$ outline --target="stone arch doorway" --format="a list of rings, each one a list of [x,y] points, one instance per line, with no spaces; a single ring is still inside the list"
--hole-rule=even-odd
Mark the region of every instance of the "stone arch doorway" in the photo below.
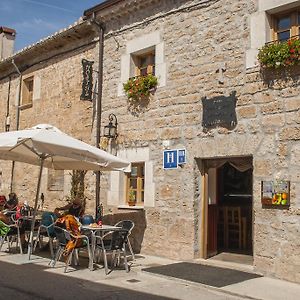
[[[231,157],[208,159],[203,159],[203,196],[202,200],[204,201],[203,218],[204,232],[203,236],[205,248],[203,252],[204,258],[208,258],[220,253],[226,252],[252,255],[252,231],[253,183],[253,170],[252,157],[246,156],[244,157]]]

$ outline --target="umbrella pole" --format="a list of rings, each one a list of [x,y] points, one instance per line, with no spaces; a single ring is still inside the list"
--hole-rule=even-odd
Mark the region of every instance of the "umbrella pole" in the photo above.
[[[31,226],[30,236],[28,246],[28,258],[30,261],[30,257],[32,253],[33,245],[33,237],[35,222],[37,210],[38,201],[39,197],[41,181],[43,167],[44,161],[44,157],[41,157],[40,169],[39,174],[38,182],[37,186],[36,195],[34,206],[33,216]]]

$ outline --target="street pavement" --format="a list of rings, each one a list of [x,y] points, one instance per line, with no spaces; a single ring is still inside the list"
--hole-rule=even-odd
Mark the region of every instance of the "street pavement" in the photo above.
[[[86,258],[82,258],[79,266],[74,267],[70,266],[66,274],[64,271],[64,263],[60,262],[53,268],[48,267],[49,257],[42,252],[35,254],[29,262],[27,255],[15,254],[0,252],[0,300],[5,299],[57,299],[126,299],[178,299],[221,300],[226,299],[230,300],[239,299],[288,300],[298,300],[300,296],[300,285],[275,279],[263,277],[248,280],[219,288],[166,276],[157,275],[143,271],[144,268],[172,264],[177,262],[168,259],[143,255],[137,255],[135,260],[130,262],[131,270],[127,274],[123,268],[114,269],[109,275],[105,275],[102,265],[97,265],[95,270],[91,271],[87,268],[88,262]]]

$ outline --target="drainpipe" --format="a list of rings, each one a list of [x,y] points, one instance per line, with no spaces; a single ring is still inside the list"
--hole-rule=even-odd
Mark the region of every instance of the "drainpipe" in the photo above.
[[[101,125],[102,105],[102,100],[103,78],[103,66],[104,32],[104,24],[98,22],[95,17],[95,13],[93,13],[92,17],[89,21],[96,27],[99,37],[99,42],[98,65],[98,89],[96,107],[97,114],[96,115],[96,148],[100,148]],[[97,217],[99,213],[100,201],[100,171],[96,171],[96,192],[95,199],[96,197],[95,216]]]
[[[10,108],[10,98],[11,82],[11,78],[9,75],[8,91],[6,107],[6,114],[5,127],[5,131],[9,131],[10,127],[10,114],[9,116]]]
[[[16,114],[16,130],[19,130],[20,111],[21,95],[22,78],[22,74],[17,66],[14,61],[14,59],[12,59],[12,63],[14,67],[19,75],[19,83],[18,100]],[[14,173],[15,165],[15,161],[12,162],[11,177],[10,192],[14,191],[13,190]]]

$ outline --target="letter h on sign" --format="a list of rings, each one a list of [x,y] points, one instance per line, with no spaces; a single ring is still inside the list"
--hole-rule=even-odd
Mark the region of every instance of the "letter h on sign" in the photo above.
[[[166,150],[164,151],[163,160],[163,165],[164,169],[174,169],[178,167],[178,157],[177,150]]]

